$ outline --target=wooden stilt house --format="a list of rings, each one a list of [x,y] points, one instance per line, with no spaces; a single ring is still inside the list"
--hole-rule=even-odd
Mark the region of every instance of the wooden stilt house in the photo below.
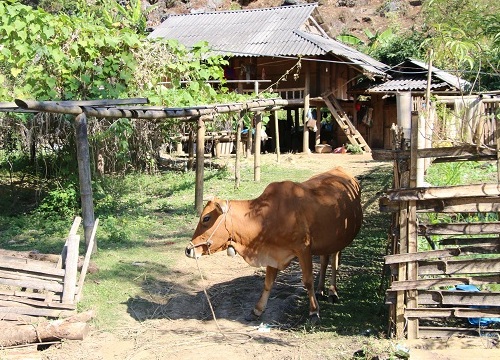
[[[360,121],[357,113],[362,107],[350,93],[350,89],[364,77],[381,80],[386,77],[388,66],[356,50],[330,38],[321,27],[322,19],[316,3],[261,9],[211,12],[169,16],[150,34],[151,38],[175,39],[189,48],[201,41],[207,41],[213,53],[226,55],[230,64],[226,70],[227,85],[240,93],[271,91],[290,101],[285,114],[280,115],[280,147],[282,151],[313,151],[324,143],[335,147],[350,143],[358,145],[365,151],[370,151],[372,144],[378,145],[377,140],[367,141],[368,127]],[[317,132],[309,132],[307,125],[308,115],[316,120]],[[380,126],[379,132],[383,131],[383,123],[373,114],[374,125]]]

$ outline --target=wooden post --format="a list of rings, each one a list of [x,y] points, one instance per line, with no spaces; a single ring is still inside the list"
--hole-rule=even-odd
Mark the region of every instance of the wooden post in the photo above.
[[[316,123],[317,129],[315,139],[315,145],[317,145],[321,144],[321,108],[320,106],[316,106]]]
[[[240,113],[238,121],[236,137],[236,148],[235,171],[235,188],[239,188],[241,179],[241,157],[242,153],[241,138],[241,133],[243,129],[243,118],[246,114],[246,110],[244,110],[240,112]]]
[[[195,208],[198,214],[201,215],[203,208],[203,192],[204,170],[204,153],[205,131],[204,119],[200,116],[198,119],[197,126],[196,154],[196,173],[195,196]]]
[[[77,157],[79,176],[80,195],[81,199],[84,234],[87,248],[90,240],[94,223],[94,213],[93,196],[91,178],[90,161],[87,125],[87,118],[85,113],[81,113],[75,117],[75,125],[77,152]],[[97,249],[97,241],[94,242],[92,253],[95,253]]]
[[[261,158],[261,141],[262,119],[262,113],[258,112],[255,117],[256,124],[255,125],[255,142],[254,147],[255,145],[254,156],[254,181],[259,182],[261,178],[261,166],[260,162]]]
[[[500,112],[498,112],[494,115],[495,117],[495,123],[496,127],[495,131],[497,151],[497,181],[500,185]]]
[[[410,188],[416,187],[419,175],[417,172],[417,164],[419,161],[417,154],[419,146],[419,134],[421,129],[419,129],[419,115],[417,113],[412,115],[411,124],[410,157],[410,180],[409,184]],[[408,226],[407,231],[408,253],[417,253],[418,243],[416,200],[408,201]],[[408,339],[414,339],[418,338],[419,319],[408,319],[407,334]],[[407,280],[414,281],[418,279],[418,263],[415,261],[409,261],[407,267]],[[407,295],[406,308],[417,308],[418,302],[417,290],[408,290]]]
[[[303,124],[303,150],[302,148],[303,153],[309,153],[309,131],[307,125],[307,115],[309,111],[310,105],[310,70],[308,65],[306,62],[305,67],[305,78],[304,101]]]
[[[280,161],[280,147],[279,130],[279,126],[278,111],[276,110],[274,110],[273,114],[274,114],[275,134],[275,143],[277,159],[277,162],[279,165]]]

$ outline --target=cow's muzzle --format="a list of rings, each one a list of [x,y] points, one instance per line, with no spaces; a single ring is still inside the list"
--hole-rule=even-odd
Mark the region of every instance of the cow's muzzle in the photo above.
[[[209,240],[202,243],[196,244],[192,243],[191,241],[187,247],[186,246],[185,252],[186,256],[190,258],[198,258],[203,254],[201,253],[197,254],[196,250],[194,250],[198,247],[203,246],[207,246],[207,251],[209,255],[210,253],[210,246],[212,245],[212,241]]]

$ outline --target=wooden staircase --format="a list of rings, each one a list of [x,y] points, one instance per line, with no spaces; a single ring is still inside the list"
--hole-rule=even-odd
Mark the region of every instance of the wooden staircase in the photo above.
[[[332,92],[326,92],[321,95],[332,114],[342,130],[346,135],[350,143],[354,145],[358,145],[365,152],[371,152],[371,149],[357,129],[354,126],[343,109],[342,108],[335,97]]]

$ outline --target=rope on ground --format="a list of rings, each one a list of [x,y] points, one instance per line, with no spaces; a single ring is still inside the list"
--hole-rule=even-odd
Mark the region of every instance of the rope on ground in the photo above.
[[[196,264],[201,278],[203,283],[202,285],[203,291],[207,299],[213,318],[218,329],[220,334],[221,334],[224,339],[229,340],[228,335],[228,334],[235,335],[235,336],[242,335],[248,338],[247,342],[253,338],[251,335],[243,333],[234,332],[228,333],[224,333],[218,322],[209,296],[206,290],[205,281],[200,267],[198,261],[198,259],[195,255]]]

